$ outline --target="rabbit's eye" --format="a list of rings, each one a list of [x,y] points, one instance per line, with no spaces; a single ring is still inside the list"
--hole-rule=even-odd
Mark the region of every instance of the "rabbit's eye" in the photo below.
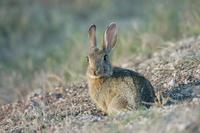
[[[104,61],[107,61],[107,55],[104,55]]]

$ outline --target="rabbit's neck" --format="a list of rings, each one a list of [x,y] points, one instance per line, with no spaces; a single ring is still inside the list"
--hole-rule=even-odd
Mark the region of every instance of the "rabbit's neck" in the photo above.
[[[88,77],[88,82],[89,88],[94,90],[95,88],[95,90],[98,89],[96,90],[100,89],[105,80],[104,78],[92,78]]]

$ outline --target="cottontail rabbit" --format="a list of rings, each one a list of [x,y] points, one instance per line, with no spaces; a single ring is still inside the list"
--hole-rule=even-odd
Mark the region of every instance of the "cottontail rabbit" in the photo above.
[[[138,73],[131,70],[126,69],[117,67],[113,67],[110,61],[110,56],[112,48],[115,46],[117,38],[117,28],[115,23],[111,23],[107,28],[104,34],[103,44],[101,49],[97,48],[96,37],[96,25],[91,25],[89,29],[89,50],[88,61],[89,63],[87,71],[87,77],[89,88],[89,93],[91,98],[97,105],[102,111],[108,114],[115,114],[119,112],[130,110],[134,110],[138,108],[138,106],[143,105],[149,107],[150,105],[146,103],[153,103],[155,98],[154,89],[149,81],[144,77]]]

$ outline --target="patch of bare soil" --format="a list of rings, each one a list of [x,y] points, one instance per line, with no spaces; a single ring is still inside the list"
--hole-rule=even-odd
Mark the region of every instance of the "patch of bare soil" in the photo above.
[[[157,91],[159,91],[163,93],[165,97],[169,96],[173,102],[177,102],[181,100],[191,99],[195,97],[198,98],[200,97],[200,42],[200,37],[196,37],[198,38],[192,38],[183,40],[177,43],[171,44],[171,46],[166,48],[161,51],[154,53],[154,55],[149,59],[142,61],[144,60],[138,60],[138,62],[134,64],[134,59],[132,59],[128,62],[132,62],[126,66],[132,68],[139,72],[144,74],[152,83],[156,90]]]
[[[200,132],[200,62],[200,37],[198,38],[190,38],[171,45],[163,50],[156,53],[150,58],[144,59],[140,57],[136,59],[131,59],[124,66],[138,71],[146,76],[151,81],[157,92],[161,92],[159,96],[161,96],[165,104],[161,107],[154,106],[150,109],[140,109],[134,112],[130,112],[111,117],[105,116],[90,100],[88,93],[88,88],[86,82],[84,81],[68,85],[59,85],[52,87],[54,89],[43,89],[36,91],[23,100],[16,103],[5,105],[0,108],[0,132],[78,132],[138,132]]]

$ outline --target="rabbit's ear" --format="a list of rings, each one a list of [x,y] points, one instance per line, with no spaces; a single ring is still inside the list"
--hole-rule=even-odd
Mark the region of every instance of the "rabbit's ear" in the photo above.
[[[92,24],[89,29],[88,32],[89,36],[89,40],[90,50],[92,48],[96,48],[97,45],[96,40],[96,26],[93,24]]]
[[[117,28],[116,23],[112,22],[107,28],[104,34],[103,47],[103,49],[105,49],[109,51],[115,46],[117,39]]]

